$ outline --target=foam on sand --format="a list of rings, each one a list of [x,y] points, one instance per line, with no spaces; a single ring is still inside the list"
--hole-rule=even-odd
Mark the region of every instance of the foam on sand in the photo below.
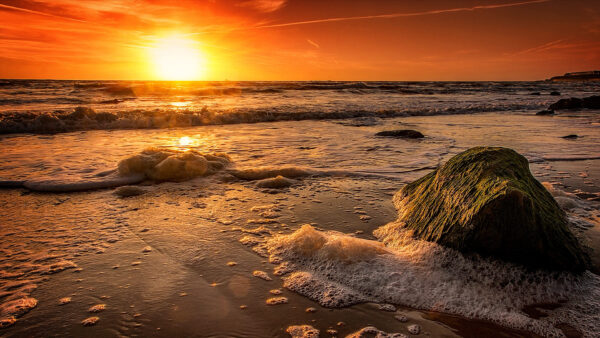
[[[91,177],[74,177],[43,179],[35,179],[24,181],[0,181],[0,187],[7,188],[16,188],[23,187],[33,191],[42,192],[52,192],[56,193],[84,191],[119,187],[137,184],[148,179],[156,181],[185,181],[196,177],[214,174],[229,165],[231,161],[228,155],[219,153],[211,154],[200,153],[194,150],[183,151],[154,148],[149,148],[144,150],[139,154],[129,157],[119,162],[117,170],[110,170],[99,173]],[[121,197],[126,197],[138,195],[144,192],[141,188],[133,187],[124,187],[114,192]]]
[[[60,193],[63,192],[74,192],[119,187],[119,186],[135,184],[142,182],[145,178],[142,174],[134,174],[125,176],[121,176],[115,173],[106,176],[75,180],[70,178],[68,179],[54,179],[32,180],[27,181],[22,185],[31,191]]]
[[[315,230],[311,225],[305,224],[297,231],[287,236],[279,236],[276,241],[269,243],[269,248],[270,252],[277,252],[279,257],[284,259],[288,258],[286,253],[295,258],[299,256],[306,259],[315,258],[325,260],[334,260],[346,263],[358,262],[368,260],[382,254],[389,253],[383,244],[378,242],[357,238],[334,232],[326,233]]]
[[[191,179],[200,176],[204,176],[213,174],[224,168],[231,162],[229,156],[220,153],[210,154],[201,153],[194,150],[190,150],[183,152],[174,150],[154,148],[147,148],[139,154],[132,156],[119,162],[118,167],[119,173],[123,176],[144,174],[147,178],[157,181],[181,181]]]
[[[385,338],[408,338],[408,336],[404,334],[400,333],[390,333],[380,330],[373,326],[368,326],[361,329],[346,336],[346,338],[364,338],[368,337]]]
[[[588,271],[578,276],[567,273],[530,271],[512,264],[476,257],[467,258],[458,252],[432,243],[415,240],[408,234],[401,232],[399,224],[391,223],[375,231],[382,242],[361,239],[335,232],[321,232],[306,224],[293,234],[274,237],[267,242],[270,261],[284,266],[284,287],[313,299],[326,307],[341,307],[363,302],[388,303],[460,315],[470,318],[487,320],[513,328],[526,330],[547,336],[558,336],[562,333],[554,326],[561,323],[568,323],[589,337],[600,330],[600,277]],[[548,317],[537,319],[529,318],[522,310],[526,305],[560,302],[560,306],[548,312]]]
[[[293,338],[318,338],[320,333],[319,330],[309,325],[296,325],[294,326],[289,326],[286,330],[287,333]]]
[[[16,322],[16,318],[18,318],[37,306],[38,301],[34,298],[30,297],[25,297],[6,302],[0,305],[0,328],[8,327]]]

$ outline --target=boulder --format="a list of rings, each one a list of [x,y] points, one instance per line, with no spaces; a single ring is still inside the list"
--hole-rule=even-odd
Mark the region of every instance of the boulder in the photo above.
[[[572,98],[562,99],[556,102],[549,106],[549,110],[573,109],[580,109],[584,108],[591,109],[600,109],[600,96],[590,96],[582,99],[578,98]]]
[[[568,226],[566,216],[549,192],[531,175],[527,159],[511,149],[498,147],[475,147],[455,156],[439,168],[404,187],[394,198],[394,202],[399,211],[399,224],[412,232],[412,237],[438,243],[465,253],[477,253],[535,268],[581,272],[590,267],[590,259]]]
[[[424,138],[424,135],[418,131],[405,129],[407,130],[398,130],[382,131],[375,134],[377,136],[393,137],[400,138],[408,138],[413,139]]]

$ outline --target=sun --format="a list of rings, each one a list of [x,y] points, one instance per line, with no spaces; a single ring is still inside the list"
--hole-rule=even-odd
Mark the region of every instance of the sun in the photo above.
[[[202,78],[205,68],[206,60],[196,41],[182,36],[172,35],[157,40],[150,50],[151,57],[155,72],[157,77],[163,80],[197,80]]]

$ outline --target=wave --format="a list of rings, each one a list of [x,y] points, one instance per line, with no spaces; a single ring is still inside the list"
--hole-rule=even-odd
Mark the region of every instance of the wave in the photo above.
[[[221,171],[231,164],[231,159],[227,154],[219,153],[202,153],[192,150],[184,151],[155,148],[148,148],[137,154],[124,159],[119,162],[117,168],[105,171],[87,177],[76,177],[72,176],[47,178],[33,178],[25,180],[0,180],[0,189],[13,189],[24,188],[35,192],[58,193],[77,192],[133,185],[148,180],[155,182],[163,182],[167,181],[178,182],[189,180],[194,178],[212,175]],[[122,191],[121,194],[130,194],[132,191]]]
[[[333,91],[355,93],[372,93],[377,92],[410,95],[434,95],[487,93],[514,94],[547,94],[565,87],[551,83],[537,82],[405,82],[379,81],[309,81],[287,82],[258,82],[254,81],[232,82],[180,82],[158,81],[93,81],[63,82],[59,81],[37,82],[29,82],[25,81],[13,82],[3,82],[3,87],[30,87],[34,85],[44,88],[58,88],[62,86],[69,86],[76,92],[104,93],[108,95],[125,96],[157,96],[180,95],[216,96],[236,95],[266,93],[282,93],[288,91]],[[588,88],[578,84],[573,84],[574,88]]]
[[[0,105],[11,105],[9,106],[28,104],[88,104],[92,101],[86,99],[71,97],[54,97],[36,98],[20,97],[16,98],[0,98]]]
[[[383,110],[360,110],[280,112],[260,110],[216,111],[210,111],[204,107],[201,111],[149,110],[135,110],[116,113],[103,112],[97,113],[88,107],[77,107],[74,112],[59,111],[51,113],[5,113],[0,116],[0,134],[21,133],[34,133],[38,134],[100,129],[149,129],[214,125],[286,121],[319,120],[334,120],[370,117],[375,118],[387,118],[413,116],[423,116],[508,111],[517,111],[539,109],[541,104],[512,104],[498,105],[485,105],[469,105],[462,107],[450,107],[431,109]]]

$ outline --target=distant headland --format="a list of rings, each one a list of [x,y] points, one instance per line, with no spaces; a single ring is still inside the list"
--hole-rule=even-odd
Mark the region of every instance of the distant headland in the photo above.
[[[600,71],[596,70],[594,71],[574,72],[566,73],[561,76],[556,76],[549,79],[549,81],[600,81]]]

